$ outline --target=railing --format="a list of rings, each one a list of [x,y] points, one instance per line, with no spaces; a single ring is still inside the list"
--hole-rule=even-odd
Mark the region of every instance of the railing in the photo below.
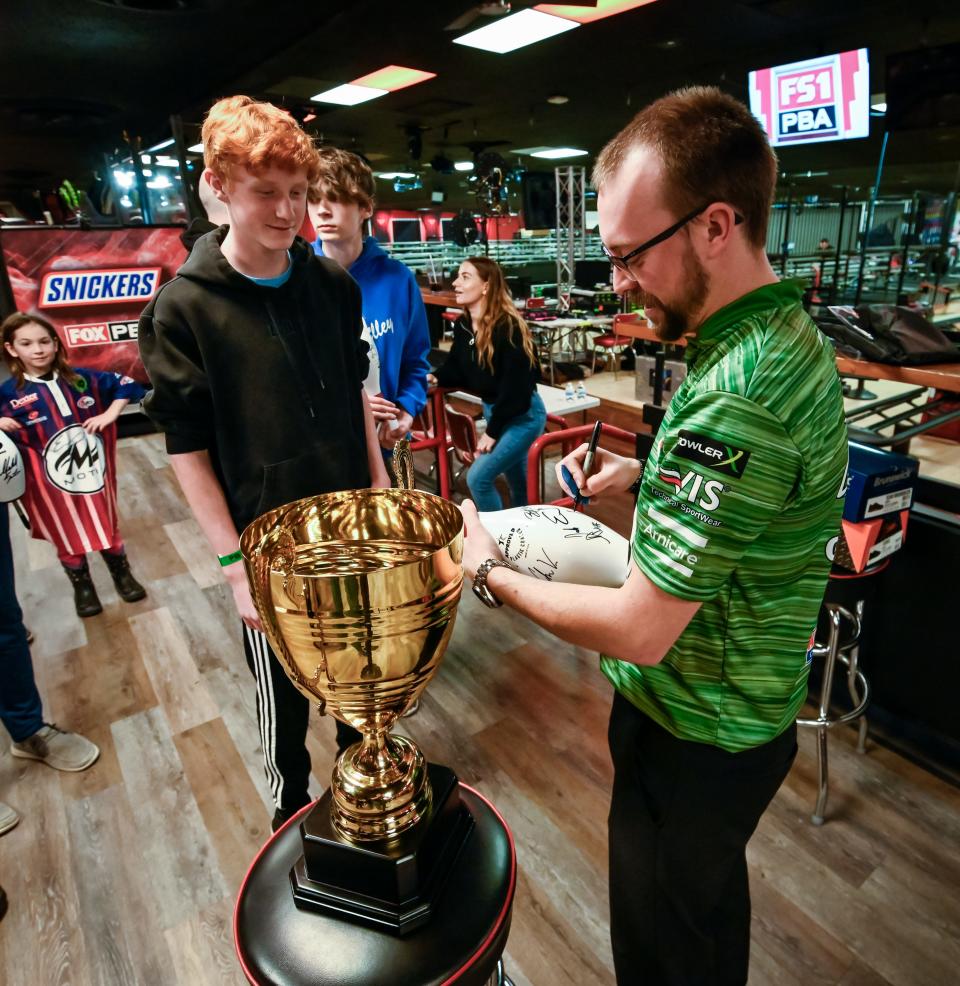
[[[381,245],[394,257],[413,269],[429,270],[431,259],[437,271],[454,269],[468,256],[488,253],[491,258],[505,267],[514,267],[543,262],[555,263],[557,254],[555,236],[546,236],[511,240],[492,240],[486,245],[478,243],[468,247],[461,247],[450,241],[402,242]],[[604,260],[599,235],[589,234],[586,240],[586,259]]]

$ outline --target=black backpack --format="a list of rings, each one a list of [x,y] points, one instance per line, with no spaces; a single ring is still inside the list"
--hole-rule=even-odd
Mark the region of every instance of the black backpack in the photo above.
[[[905,307],[885,305],[861,305],[856,308],[831,307],[816,318],[817,326],[833,340],[838,350],[873,362],[901,365],[918,365],[940,363],[960,362],[960,350],[934,325],[917,312]]]

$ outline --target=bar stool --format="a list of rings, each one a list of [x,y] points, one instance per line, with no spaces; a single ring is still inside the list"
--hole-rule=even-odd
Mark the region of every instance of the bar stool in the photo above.
[[[292,895],[290,871],[303,851],[299,825],[313,806],[306,807],[270,837],[252,864],[240,888],[234,916],[234,942],[243,973],[251,986],[333,986],[382,986],[386,983],[410,986],[512,986],[504,971],[502,956],[509,934],[516,883],[516,855],[512,833],[494,806],[474,789],[461,784],[461,799],[473,818],[473,827],[442,890],[443,896],[430,922],[404,937],[311,910],[299,910]]]
[[[824,823],[828,791],[828,758],[827,735],[831,727],[859,719],[858,753],[865,753],[867,722],[864,713],[869,701],[869,683],[858,665],[863,606],[861,600],[854,613],[839,604],[827,602],[823,604],[828,623],[827,643],[812,645],[812,657],[825,659],[818,714],[816,719],[798,718],[797,725],[817,729],[818,795],[811,822],[818,827]],[[838,661],[847,668],[847,686],[854,708],[842,714],[831,715],[830,703],[836,666]]]
[[[888,557],[858,573],[847,571],[835,564],[831,570],[818,627],[826,626],[826,642],[813,644],[812,657],[825,659],[817,719],[797,719],[798,725],[818,729],[818,797],[811,821],[818,826],[824,823],[828,789],[827,731],[833,726],[858,720],[857,753],[865,754],[868,722],[864,714],[869,701],[869,683],[859,666],[859,645],[867,599],[875,588],[875,578],[888,568],[892,560]],[[847,688],[853,708],[849,711],[836,716],[829,713],[837,662],[846,668]]]

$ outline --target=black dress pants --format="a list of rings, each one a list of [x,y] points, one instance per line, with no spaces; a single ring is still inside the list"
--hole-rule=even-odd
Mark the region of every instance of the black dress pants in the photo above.
[[[291,813],[309,803],[308,788],[311,762],[305,743],[311,704],[293,685],[271,648],[265,635],[244,625],[243,638],[246,661],[257,683],[257,714],[266,776],[276,807],[284,812]],[[361,738],[361,733],[336,719],[337,746],[340,752]]]
[[[747,980],[750,940],[750,901],[745,848],[763,813],[789,771],[796,754],[796,725],[762,746],[734,754],[715,746],[676,739],[616,692],[609,727],[609,741],[615,772],[609,822],[611,936],[618,986],[743,986]]]

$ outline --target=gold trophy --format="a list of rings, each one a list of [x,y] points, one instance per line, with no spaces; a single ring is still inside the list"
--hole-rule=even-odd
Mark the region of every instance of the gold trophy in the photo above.
[[[306,498],[268,512],[246,527],[240,543],[254,600],[272,648],[295,686],[320,708],[359,730],[364,738],[337,757],[330,788],[300,825],[304,854],[290,873],[298,906],[331,912],[403,935],[429,920],[431,905],[473,822],[460,800],[457,778],[447,767],[428,763],[412,740],[388,732],[398,717],[418,698],[438,668],[453,629],[462,585],[463,518],[453,502],[413,489],[411,452],[405,440],[394,450],[400,488],[348,490]]]

